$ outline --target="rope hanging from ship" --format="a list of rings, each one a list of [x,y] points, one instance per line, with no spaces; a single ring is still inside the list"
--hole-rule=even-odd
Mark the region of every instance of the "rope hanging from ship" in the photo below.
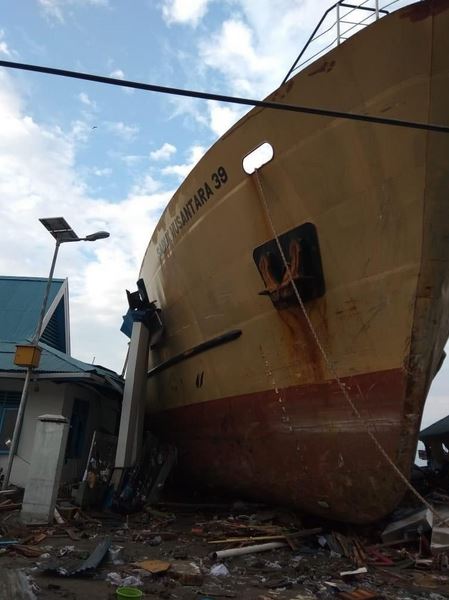
[[[61,69],[31,64],[0,60],[0,67],[35,72],[69,78],[84,80],[111,85],[173,95],[195,98],[283,111],[300,113],[331,118],[343,119],[376,124],[443,133],[449,133],[449,126],[444,125],[388,118],[344,111],[331,110],[317,107],[294,105],[264,100],[260,100],[177,88],[132,81]]]
[[[330,372],[334,378],[343,396],[348,403],[355,416],[359,419],[373,443],[388,464],[405,485],[426,508],[438,519],[439,523],[449,525],[448,520],[443,517],[418,491],[410,482],[400,470],[388,454],[373,432],[370,423],[363,417],[338,374],[335,366],[325,349],[319,337],[307,311],[291,270],[291,267],[286,257],[273,221],[264,191],[258,169],[255,169],[252,176],[256,184],[257,193],[260,199],[280,255],[282,260],[286,275],[293,290],[308,327],[321,354]],[[264,355],[263,356],[269,374],[271,375],[271,370]],[[282,404],[282,399],[279,397],[278,399],[285,415],[285,408]],[[277,386],[273,379],[275,391],[279,396],[277,387]],[[287,414],[286,416],[290,426],[290,421]]]

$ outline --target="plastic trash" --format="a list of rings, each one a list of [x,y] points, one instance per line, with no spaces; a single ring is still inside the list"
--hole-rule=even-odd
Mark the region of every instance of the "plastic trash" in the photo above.
[[[148,544],[152,546],[156,546],[161,544],[162,540],[162,537],[158,535],[148,540]]]
[[[325,536],[318,536],[318,542],[320,545],[320,546],[324,548],[324,547],[328,545],[328,544],[327,540]]]
[[[58,550],[57,555],[58,557],[62,557],[67,555],[75,551],[75,546],[73,545],[68,545],[63,547]]]
[[[109,557],[112,564],[117,565],[123,564],[123,560],[119,556],[124,547],[121,546],[117,546],[113,547],[110,547],[108,553],[109,551]]]
[[[213,566],[210,571],[210,574],[214,576],[229,576],[230,574],[229,570],[228,569],[224,564],[220,563]]]
[[[143,584],[141,578],[133,575],[122,578],[120,574],[116,572],[111,572],[106,575],[106,581],[112,584],[112,585],[121,586],[132,588],[142,586]]]
[[[115,572],[111,572],[106,575],[106,581],[112,584],[117,586],[122,585],[122,578],[120,574]]]
[[[266,561],[265,564],[266,567],[277,570],[282,570],[283,568],[281,564],[277,561]]]
[[[143,582],[140,577],[132,575],[128,576],[123,579],[122,585],[126,587],[135,587],[142,586]]]

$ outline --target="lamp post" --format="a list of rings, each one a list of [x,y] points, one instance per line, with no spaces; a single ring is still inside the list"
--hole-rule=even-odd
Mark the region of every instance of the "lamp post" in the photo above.
[[[39,317],[37,326],[30,345],[28,347],[32,352],[33,358],[27,362],[27,369],[16,420],[12,439],[8,457],[8,461],[4,478],[2,485],[2,491],[8,488],[13,461],[17,448],[25,409],[27,400],[28,389],[33,369],[38,366],[40,357],[40,351],[38,343],[42,333],[42,328],[50,289],[59,248],[62,243],[86,241],[95,241],[101,239],[108,238],[110,234],[105,231],[99,231],[81,238],[79,238],[63,217],[47,218],[39,219],[44,226],[56,240],[55,248]],[[17,365],[18,350],[15,361]]]

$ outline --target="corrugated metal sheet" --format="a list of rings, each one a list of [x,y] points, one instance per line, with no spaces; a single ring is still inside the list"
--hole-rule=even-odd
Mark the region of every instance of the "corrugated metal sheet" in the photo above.
[[[42,565],[41,570],[45,572],[52,572],[58,575],[65,576],[71,576],[87,572],[87,574],[98,566],[103,560],[112,542],[112,538],[110,536],[106,536],[95,548],[91,554],[85,560],[79,559],[69,559],[52,560]]]
[[[16,344],[30,341],[36,328],[48,279],[40,278],[0,277],[0,372],[10,373],[12,378],[27,369],[14,365],[14,358],[16,350]],[[42,352],[39,367],[34,372],[41,375],[48,374],[50,380],[52,374],[56,375],[61,373],[85,375],[87,380],[90,374],[97,375],[103,379],[90,382],[101,387],[105,386],[119,392],[123,389],[123,380],[115,372],[100,366],[85,363],[74,358],[65,353],[67,332],[65,327],[64,300],[64,295],[52,316],[39,342]],[[53,280],[50,290],[47,310],[60,290],[65,280]]]
[[[105,377],[109,377],[120,383],[123,381],[115,372],[102,366],[85,363],[74,358],[51,347],[44,343],[40,342],[39,345],[42,349],[40,364],[38,368],[33,370],[37,373],[91,373]],[[15,343],[0,341],[0,372],[9,372],[13,373],[24,372],[25,369],[14,364],[14,357],[16,349]]]
[[[36,328],[43,300],[47,282],[47,278],[13,277],[2,277],[0,279],[0,340],[13,341],[23,341],[32,337]],[[64,282],[60,279],[56,279],[51,283],[47,308],[50,306]]]

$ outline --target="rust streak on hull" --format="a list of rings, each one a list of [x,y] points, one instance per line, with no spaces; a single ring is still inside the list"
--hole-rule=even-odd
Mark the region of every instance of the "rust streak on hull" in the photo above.
[[[234,126],[205,155],[172,198],[152,237],[139,274],[163,313],[167,332],[163,343],[149,353],[148,369],[226,332],[240,330],[240,339],[189,359],[148,379],[145,392],[149,417],[159,431],[179,445],[182,468],[191,478],[241,494],[292,505],[341,520],[367,522],[387,514],[399,499],[404,486],[379,453],[337,386],[336,375],[351,391],[352,398],[399,469],[407,476],[413,462],[423,406],[449,334],[449,135],[254,109]],[[449,123],[449,0],[433,0],[402,9],[376,22],[326,55],[325,60],[333,68],[321,70],[323,60],[309,66],[272,94],[290,103],[377,114],[386,109],[391,117],[434,123]],[[254,260],[255,249],[275,247],[270,220],[281,238],[308,224],[316,230],[324,282],[323,291],[305,302],[311,322],[330,360],[324,360],[299,306],[292,306],[282,273],[272,286],[268,256]],[[267,140],[274,147],[274,158],[259,171],[271,217],[242,165],[242,158]],[[300,281],[299,262],[291,261]]]

